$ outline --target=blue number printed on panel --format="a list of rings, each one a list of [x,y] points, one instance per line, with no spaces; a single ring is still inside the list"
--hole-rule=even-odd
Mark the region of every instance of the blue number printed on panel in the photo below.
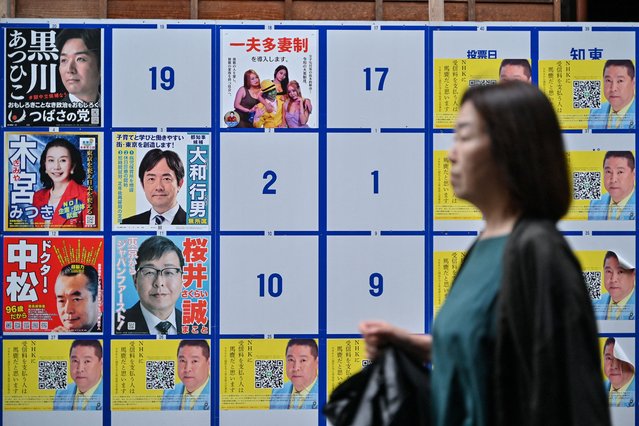
[[[389,67],[377,67],[373,69],[375,73],[381,73],[378,84],[377,91],[384,91],[384,83],[386,78],[389,71]],[[364,71],[366,78],[366,91],[371,91],[371,68],[366,68],[362,71]]]
[[[269,276],[266,284],[265,280],[265,274],[260,274],[257,276],[259,280],[259,292],[260,297],[265,297],[265,289],[271,297],[278,297],[282,294],[283,288],[283,280],[281,275],[277,273],[269,274]]]
[[[160,78],[161,82],[160,87],[166,91],[172,90],[175,84],[175,72],[173,68],[168,66],[164,66],[160,71]],[[152,67],[148,69],[151,73],[151,90],[157,90],[157,67]]]
[[[383,276],[379,273],[372,273],[369,278],[369,284],[370,288],[369,293],[374,297],[380,297],[383,293]]]
[[[267,180],[267,182],[264,187],[262,193],[265,194],[276,194],[276,189],[271,187],[275,182],[277,180],[277,176],[275,172],[271,170],[267,170],[263,175],[263,179]]]
[[[373,177],[373,194],[378,194],[379,192],[379,172],[378,170],[374,170],[371,174]]]

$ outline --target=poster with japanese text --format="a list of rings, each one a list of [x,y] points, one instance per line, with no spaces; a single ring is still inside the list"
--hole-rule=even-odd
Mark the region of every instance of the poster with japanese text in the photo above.
[[[337,386],[353,375],[357,373],[365,367],[369,365],[371,361],[367,357],[365,346],[363,339],[328,339],[327,344],[327,354],[328,358],[327,367],[328,372],[327,377],[327,388],[329,396]]]
[[[634,333],[636,313],[635,270],[636,255],[635,238],[630,235],[618,235],[612,236],[599,235],[595,236],[568,236],[567,239],[581,266],[586,286],[593,305],[595,317],[598,323],[599,331],[603,333]]]
[[[469,236],[435,236],[433,242],[433,292],[432,296],[433,304],[433,317],[436,317],[437,313],[445,301],[454,281],[468,250],[476,238],[476,236]]]
[[[636,388],[635,364],[636,362],[635,337],[623,337],[616,335],[612,335],[599,338],[599,344],[602,374],[602,379],[611,413],[612,425],[633,425],[635,422]]]
[[[313,339],[294,339],[220,339],[220,410],[234,410],[269,409],[273,410],[286,409],[318,409],[318,380],[317,376],[319,363],[317,342]],[[293,394],[298,392],[303,394],[299,396]]]
[[[206,411],[211,409],[211,392],[210,365],[211,361],[210,340],[172,340],[164,339],[162,340],[113,340],[111,348],[111,406],[113,411],[144,410],[161,410],[165,411],[184,410],[199,410]]]
[[[113,137],[114,182],[113,201],[113,230],[150,229],[175,229],[206,230],[210,229],[211,199],[211,166],[210,133],[201,133],[165,132],[161,133],[139,132],[114,132]]]
[[[103,349],[101,340],[81,339],[83,340],[3,340],[3,409],[7,411],[89,411],[100,412],[103,408]]]
[[[213,254],[211,250],[211,238],[206,236],[149,236],[122,235],[113,237],[113,249],[112,258],[114,334],[196,335],[209,333],[209,322],[211,317],[210,300]]]
[[[104,242],[102,237],[44,237],[4,236],[3,241],[3,250],[4,254],[3,329],[5,333],[70,333],[103,332],[103,314]]]
[[[101,95],[102,79],[102,37],[101,30],[96,28],[71,28],[59,29],[14,27],[5,29],[5,110],[6,116],[4,122],[6,126],[71,127],[96,127],[102,125],[102,99]]]
[[[539,31],[539,41],[538,84],[551,101],[557,113],[563,129],[613,129],[624,130],[636,128],[635,100],[635,31]]]
[[[560,225],[561,229],[619,231],[634,231],[636,215],[635,186],[635,165],[634,134],[566,133],[564,137],[572,191],[572,202]]]
[[[5,230],[35,231],[47,229],[52,230],[98,230],[101,226],[101,217],[98,188],[101,188],[101,133],[37,132],[6,132],[5,137],[5,218]]]
[[[433,86],[434,128],[439,129],[453,128],[459,107],[459,102],[466,89],[473,86],[495,84],[499,81],[513,79],[531,81],[530,46],[530,33],[526,31],[487,31],[480,29],[476,31],[433,31]]]
[[[318,121],[318,51],[317,30],[224,30],[221,34],[220,85],[221,97],[220,126],[230,128],[316,128]]]

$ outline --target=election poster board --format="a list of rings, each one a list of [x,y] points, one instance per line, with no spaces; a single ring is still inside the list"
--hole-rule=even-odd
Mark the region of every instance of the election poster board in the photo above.
[[[461,97],[467,88],[516,79],[538,86],[552,100],[562,128],[573,198],[568,213],[558,224],[580,264],[599,329],[603,384],[606,380],[605,341],[613,337],[633,364],[636,342],[635,266],[637,241],[635,188],[637,141],[635,104],[638,25],[634,24],[513,23],[341,22],[41,20],[27,19],[0,22],[1,66],[0,138],[4,143],[1,173],[3,312],[2,330],[3,400],[0,422],[4,425],[130,424],[329,425],[321,409],[337,385],[370,364],[357,324],[368,319],[385,319],[414,333],[430,333],[467,253],[485,226],[480,210],[456,196],[450,182],[450,158]],[[100,402],[81,399],[75,383],[84,378],[71,368],[72,343],[96,340],[103,347]],[[318,356],[311,354],[308,392],[300,401],[292,392],[301,375],[287,355],[289,342],[314,341]],[[609,398],[614,426],[635,425],[635,394],[627,387]],[[184,341],[204,342],[209,351],[202,388],[188,390],[196,363],[179,350]]]

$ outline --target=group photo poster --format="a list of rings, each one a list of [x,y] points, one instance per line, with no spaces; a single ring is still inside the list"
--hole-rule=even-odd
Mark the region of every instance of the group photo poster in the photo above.
[[[8,127],[20,126],[55,127],[98,127],[102,125],[102,30],[97,28],[31,28],[21,27],[6,27],[5,34],[5,119],[1,121]]]
[[[212,265],[211,236],[148,236],[120,235],[113,237],[113,249],[112,258],[114,334],[193,335],[210,335],[210,320],[213,315],[210,299],[212,289],[211,282],[213,275]]]
[[[113,215],[113,230],[181,229],[196,230],[211,230],[211,220],[212,189],[211,182],[211,149],[209,133],[166,132],[114,132],[112,140],[114,168]]]
[[[96,339],[79,339],[77,340],[3,340],[3,410],[10,411],[103,411],[103,341]]]
[[[317,128],[318,118],[318,51],[317,30],[256,30],[223,30],[221,34],[220,82],[221,108],[220,127],[231,128]]]
[[[548,31],[539,31],[539,41],[538,84],[551,101],[558,115],[562,129],[596,129],[627,130],[636,128],[635,97],[635,75],[636,35],[634,31]]]
[[[101,215],[98,188],[102,188],[101,152],[102,138],[101,133],[69,132],[5,132],[4,137],[4,162],[5,166],[4,183],[5,204],[4,225],[5,231],[80,230],[101,230]]]
[[[454,128],[461,98],[467,88],[480,85],[491,85],[503,80],[514,80],[531,81],[531,43],[529,31],[493,31],[477,30],[473,31],[433,30],[433,37],[433,128],[438,129],[447,129]]]
[[[36,333],[101,333],[104,329],[103,322],[104,272],[104,237],[80,237],[68,238],[55,236],[45,237],[4,236],[3,241],[3,251],[4,255],[3,268],[4,283],[3,290],[3,332],[27,334]]]
[[[172,411],[177,410],[193,410],[204,411],[211,410],[211,357],[210,340],[202,339],[164,340],[113,340],[111,348],[111,407],[113,411],[150,410]]]
[[[220,410],[318,410],[318,385],[319,352],[317,340],[308,338],[293,338],[289,339],[220,339]]]

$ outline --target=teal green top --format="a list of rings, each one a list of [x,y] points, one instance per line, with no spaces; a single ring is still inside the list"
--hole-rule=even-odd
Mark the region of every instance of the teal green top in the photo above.
[[[492,398],[492,385],[494,349],[496,337],[496,303],[502,275],[502,262],[504,247],[509,236],[502,236],[477,241],[467,258],[434,322],[433,337],[433,362],[432,389],[434,426],[490,426],[490,410],[489,405]]]

